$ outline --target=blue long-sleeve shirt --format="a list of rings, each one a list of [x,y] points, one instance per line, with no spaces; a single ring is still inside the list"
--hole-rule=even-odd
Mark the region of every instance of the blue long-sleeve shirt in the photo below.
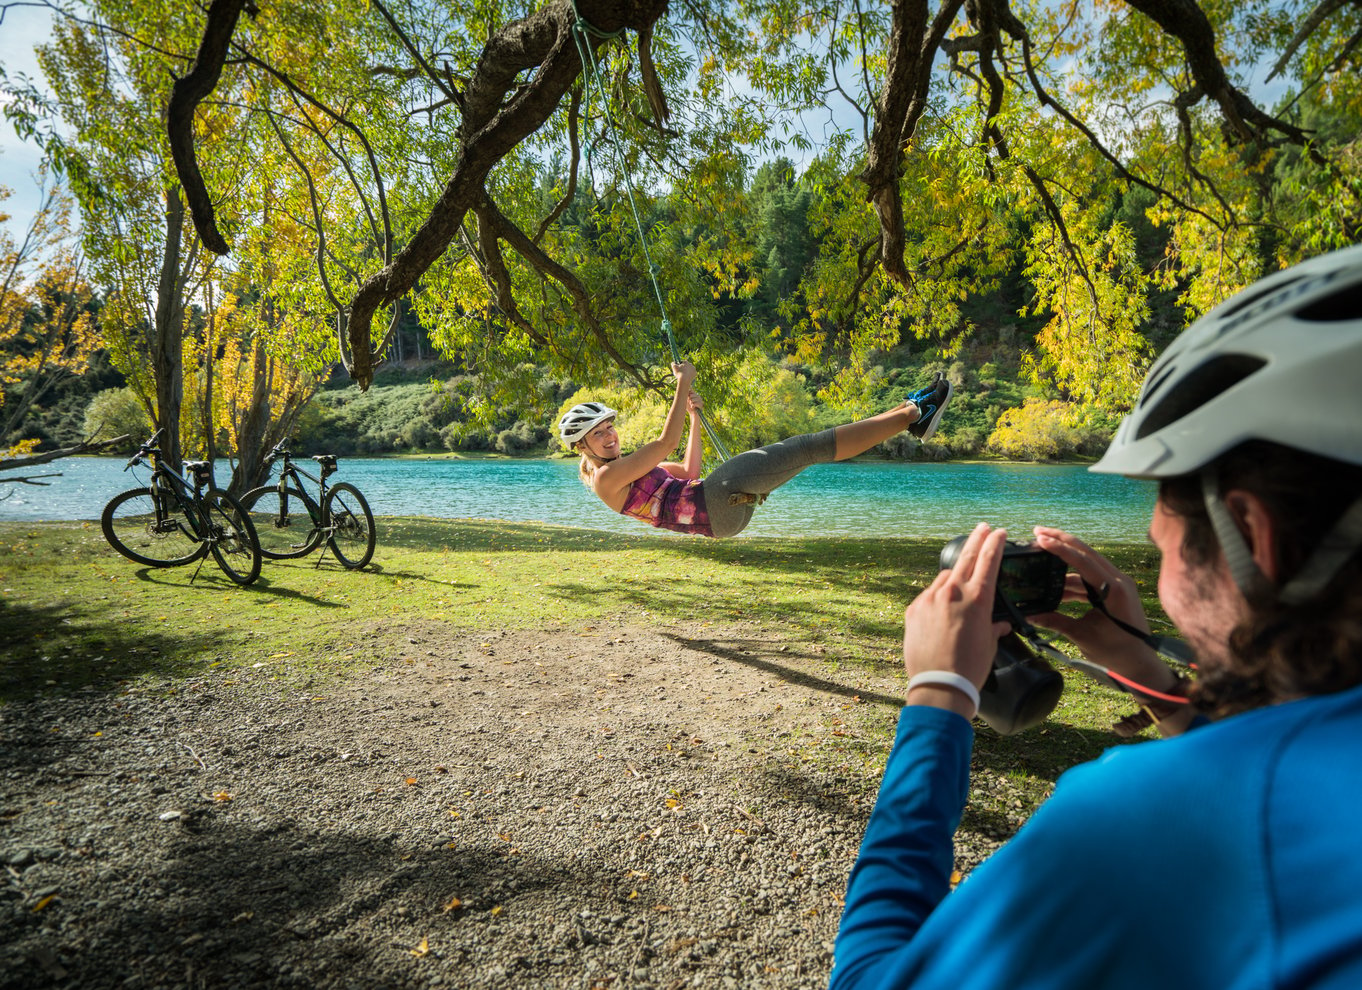
[[[1117,748],[1062,775],[1053,795],[1011,841],[950,893],[954,834],[967,797],[972,728],[960,715],[922,705],[904,708],[880,791],[848,889],[830,985],[837,990],[872,987],[1110,990],[1268,988],[1362,988],[1362,688],[1249,712],[1167,740]]]

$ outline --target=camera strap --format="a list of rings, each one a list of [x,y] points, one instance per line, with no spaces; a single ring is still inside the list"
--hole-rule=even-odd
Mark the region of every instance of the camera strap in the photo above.
[[[998,591],[995,602],[1007,612],[1014,631],[1034,648],[1048,658],[1079,671],[1111,688],[1143,698],[1150,698],[1173,704],[1187,704],[1188,698],[1155,690],[1085,658],[1075,658],[1061,651],[1034,626],[1025,617],[1002,593]],[[1187,647],[1179,641],[1146,634],[1111,615],[1102,602],[1105,590],[1100,591],[1084,583],[1094,606],[1124,631],[1141,639],[1160,655],[1187,665],[1191,661],[1163,651],[1155,642],[1166,647],[1169,642],[1176,644],[1182,656],[1191,657]]]
[[[1099,589],[1083,580],[1084,587],[1090,604],[1123,631],[1141,640],[1159,655],[1180,665],[1190,667],[1194,666],[1194,657],[1189,646],[1182,641],[1171,637],[1159,636],[1144,632],[1114,615],[1106,607],[1105,600],[1109,593],[1109,585],[1104,583]]]

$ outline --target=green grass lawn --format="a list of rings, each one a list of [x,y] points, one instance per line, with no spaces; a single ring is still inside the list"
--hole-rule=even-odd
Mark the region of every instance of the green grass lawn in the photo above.
[[[628,536],[559,527],[486,521],[385,518],[378,520],[378,547],[371,568],[350,573],[330,561],[265,562],[261,578],[250,588],[234,587],[208,559],[192,583],[193,568],[149,569],[116,555],[92,523],[0,523],[0,703],[49,691],[116,690],[145,678],[186,678],[211,667],[247,667],[286,658],[289,669],[339,679],[377,663],[372,633],[417,620],[447,622],[452,629],[479,632],[530,628],[569,631],[602,620],[644,625],[682,623],[714,635],[728,629],[761,627],[763,638],[803,646],[819,644],[818,657],[843,680],[892,677],[899,668],[903,607],[936,573],[939,543],[905,539],[684,539],[646,533]],[[1117,742],[1110,724],[1134,708],[1128,699],[1072,673],[1059,709],[1045,726],[1011,738],[980,728],[978,751],[994,770],[1013,782],[1024,812],[1042,798],[1059,772]],[[865,706],[870,724],[846,737],[847,756],[881,763],[892,736],[885,706]],[[1158,553],[1143,544],[1102,548],[1141,583],[1154,622],[1163,621],[1153,596]]]

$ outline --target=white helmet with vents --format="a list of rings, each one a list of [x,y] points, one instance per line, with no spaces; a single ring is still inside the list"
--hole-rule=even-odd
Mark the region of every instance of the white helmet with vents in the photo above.
[[[1316,258],[1264,278],[1211,310],[1173,341],[1147,374],[1136,406],[1123,421],[1108,451],[1090,470],[1146,478],[1163,478],[1194,472],[1245,441],[1258,439],[1355,464],[1362,464],[1362,244]]]
[[[599,424],[617,416],[617,412],[601,403],[588,402],[576,405],[563,415],[559,423],[559,433],[563,442],[569,445],[577,443]]]
[[[1362,244],[1318,257],[1262,279],[1208,312],[1175,340],[1151,367],[1134,410],[1126,416],[1104,457],[1089,470],[1155,480],[1199,472],[1206,509],[1233,577],[1246,595],[1266,583],[1222,498],[1215,460],[1247,441],[1259,440],[1354,465],[1362,465]],[[1295,576],[1275,592],[1281,603],[1298,604],[1320,592],[1362,543],[1362,498],[1342,515]]]

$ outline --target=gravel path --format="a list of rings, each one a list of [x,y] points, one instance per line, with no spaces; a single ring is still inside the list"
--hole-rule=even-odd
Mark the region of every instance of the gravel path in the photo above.
[[[366,645],[384,662],[338,680],[310,682],[284,659],[121,693],[52,696],[0,708],[0,816],[8,881],[0,892],[0,988],[272,987],[818,988],[826,981],[845,882],[865,825],[900,688],[893,672],[860,684],[812,651],[767,641],[758,630],[608,628],[469,636],[432,624],[395,633],[375,629]],[[961,862],[978,861],[992,842],[965,837]]]

